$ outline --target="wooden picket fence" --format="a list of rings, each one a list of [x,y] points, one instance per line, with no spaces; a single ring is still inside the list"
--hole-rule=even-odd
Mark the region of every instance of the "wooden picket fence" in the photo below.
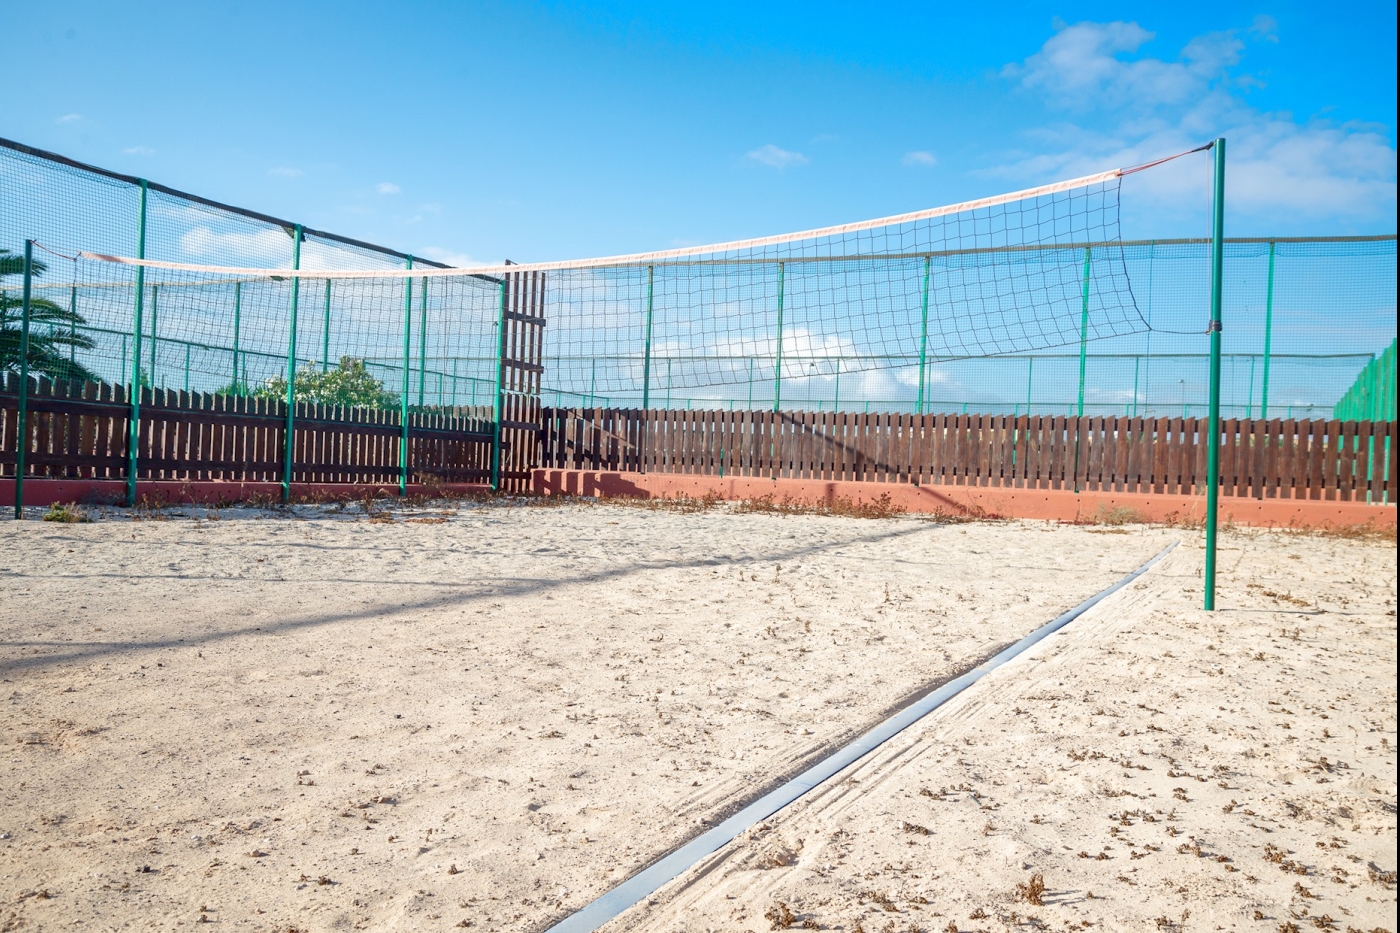
[[[863,413],[598,409],[545,409],[540,462],[546,468],[1026,488],[1182,494],[1203,492],[1206,479],[1206,419]],[[1223,495],[1395,503],[1396,422],[1228,419],[1222,423],[1221,490]]]
[[[502,487],[510,492],[529,489],[531,467],[1094,491],[1192,493],[1204,491],[1206,467],[1204,419],[864,413],[599,409],[541,409],[542,431],[514,422],[503,456]],[[1223,495],[1395,503],[1396,422],[1228,419],[1222,423],[1221,490]],[[140,401],[138,480],[281,481],[283,474],[286,403],[270,399],[146,389]],[[130,406],[121,386],[40,381],[31,381],[27,475],[36,478],[126,479]],[[294,483],[392,484],[399,480],[400,412],[299,404],[294,416]],[[493,425],[479,409],[409,413],[409,482],[486,482],[490,477]],[[0,476],[14,477],[18,379],[11,374],[0,388]]]
[[[280,400],[144,388],[139,401],[138,480],[224,480],[280,482],[283,478],[287,405]],[[124,387],[104,384],[56,382],[31,379],[25,475],[36,478],[125,479],[127,475],[130,405]],[[397,484],[400,474],[399,447],[402,431],[399,412],[298,403],[294,412],[293,483]],[[472,483],[490,480],[493,426],[480,410],[458,409],[447,412],[409,412],[408,455],[409,482]],[[0,475],[13,477],[16,463],[18,377],[10,373],[0,390]],[[528,469],[515,468],[503,476],[509,488],[525,489],[530,477]]]

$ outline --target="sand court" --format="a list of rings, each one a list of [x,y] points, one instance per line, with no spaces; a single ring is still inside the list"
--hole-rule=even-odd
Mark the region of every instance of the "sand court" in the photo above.
[[[1107,535],[1090,528],[1010,523],[939,524],[929,521],[588,505],[466,505],[367,514],[358,507],[301,507],[288,516],[258,509],[103,516],[91,524],[6,523],[3,569],[4,797],[0,801],[0,913],[11,923],[182,926],[201,917],[260,928],[541,929],[908,701],[1122,576],[1174,538],[1165,528]]]

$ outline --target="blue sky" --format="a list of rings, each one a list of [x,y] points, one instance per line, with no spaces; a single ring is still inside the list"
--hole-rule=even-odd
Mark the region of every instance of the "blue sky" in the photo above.
[[[834,4],[304,3],[113,4],[5,3],[7,93],[0,104],[0,135],[277,216],[448,261],[546,260],[697,244],[867,218],[962,200],[1141,161],[1225,134],[1230,140],[1229,236],[1396,232],[1396,16],[1394,4],[1360,3],[1339,12],[1315,3],[1050,4],[883,4],[876,10]],[[1205,159],[1129,179],[1124,194],[1124,237],[1205,235],[1208,191]]]

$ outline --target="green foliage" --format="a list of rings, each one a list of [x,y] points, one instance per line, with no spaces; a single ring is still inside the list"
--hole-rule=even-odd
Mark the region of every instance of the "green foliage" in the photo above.
[[[396,408],[399,404],[399,396],[384,389],[383,383],[369,373],[363,360],[347,356],[342,358],[336,368],[323,372],[313,362],[296,373],[293,388],[295,401],[333,405],[379,408]],[[270,379],[253,394],[258,397],[285,400],[288,391],[285,376],[278,376]]]
[[[53,503],[42,517],[42,521],[62,523],[89,523],[91,519],[84,509],[73,503],[66,504],[60,503]]]
[[[93,349],[92,339],[76,331],[86,323],[81,316],[46,299],[32,299],[30,305],[28,364],[31,373],[57,379],[97,381],[97,377],[79,363],[68,361],[71,349]],[[22,324],[22,286],[5,280],[23,274],[23,257],[0,248],[0,372],[19,372],[21,368],[20,351]],[[43,262],[34,261],[31,272],[36,278],[47,269]]]

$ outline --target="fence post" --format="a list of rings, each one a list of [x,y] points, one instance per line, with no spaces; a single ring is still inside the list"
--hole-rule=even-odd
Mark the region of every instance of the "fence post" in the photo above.
[[[297,332],[300,276],[293,275],[291,279],[290,320],[287,365],[286,415],[282,493],[282,503],[290,502],[290,490],[293,476],[295,389]],[[303,237],[303,227],[297,223],[293,229],[293,247],[292,270],[299,270],[301,244]]]
[[[921,332],[919,356],[919,365],[917,399],[915,413],[922,415],[925,401],[925,377],[930,273],[931,257],[925,256],[924,271],[922,286],[921,317]]]
[[[427,319],[428,278],[424,276],[421,281],[420,298],[419,374],[418,395],[418,404],[421,410],[425,404]]]
[[[33,241],[26,238],[24,247],[21,322],[19,345],[20,380],[17,390],[16,458],[14,494],[14,518],[23,519],[23,483],[26,466],[28,441],[27,414],[29,363],[29,341],[33,261],[32,257]]]
[[[1273,306],[1276,241],[1271,240],[1269,246],[1266,303],[1265,330],[1264,337],[1260,416],[1261,420],[1267,420],[1271,353],[1272,317]]]
[[[400,409],[401,424],[400,443],[399,496],[405,497],[409,468],[409,407],[411,344],[412,298],[412,277],[405,276],[405,282],[402,373],[402,391]],[[413,258],[410,254],[406,260],[406,269],[413,269]]]
[[[649,265],[647,269],[646,316],[645,326],[642,410],[649,410],[649,380],[651,364],[653,328],[653,293],[654,267]]]
[[[783,326],[785,262],[778,262],[777,324],[777,342],[775,360],[775,382],[773,408],[774,413],[780,410]]]
[[[323,316],[322,353],[322,373],[328,372],[329,360],[329,339],[331,319],[332,285],[332,280],[327,278],[325,284],[325,290]]]
[[[139,426],[140,404],[140,374],[141,344],[143,325],[144,266],[137,265],[135,276],[135,296],[133,318],[132,369],[129,390],[128,458],[126,504],[130,506],[136,505],[136,490],[140,433]],[[144,259],[146,232],[147,198],[147,182],[143,178],[139,182],[139,197],[137,241],[137,259]]]
[[[1208,485],[1205,521],[1206,549],[1204,575],[1204,610],[1215,611],[1215,588],[1220,456],[1220,405],[1223,260],[1224,191],[1225,173],[1225,137],[1215,140],[1212,242],[1210,349],[1207,480]]]
[[[493,491],[500,491],[501,469],[502,421],[504,410],[504,375],[507,340],[505,330],[507,300],[507,279],[503,276],[500,283],[498,322],[497,372],[493,406],[494,419],[490,485]]]

